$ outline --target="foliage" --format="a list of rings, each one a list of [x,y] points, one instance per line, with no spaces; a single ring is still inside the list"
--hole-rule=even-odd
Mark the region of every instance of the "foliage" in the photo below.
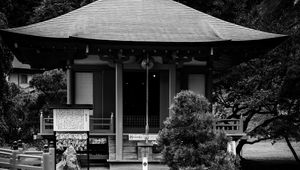
[[[2,42],[2,39],[0,35],[0,144],[2,140],[1,137],[3,133],[3,131],[6,131],[7,129],[5,125],[6,123],[5,119],[7,115],[6,111],[7,109],[6,104],[9,103],[10,94],[9,92],[10,88],[6,80],[6,78],[9,72],[11,67],[11,63],[13,58],[13,55],[8,49]],[[6,18],[4,14],[0,12],[0,28],[5,28],[7,25]]]
[[[17,0],[5,0],[0,2],[0,26],[2,21],[1,13],[5,16],[8,27],[13,27],[22,26],[27,24],[34,23],[46,20],[66,13],[85,5],[96,0],[21,0],[23,1]]]
[[[49,19],[66,13],[75,9],[77,4],[76,1],[63,0],[43,0],[39,6],[34,9],[34,12],[33,17],[29,18],[31,23],[43,21]]]
[[[11,143],[15,140],[21,139],[25,142],[32,142],[32,135],[37,133],[39,128],[39,116],[41,111],[47,113],[51,113],[49,106],[56,104],[61,104],[66,102],[66,84],[65,75],[63,71],[59,70],[46,71],[46,72],[42,74],[35,75],[30,83],[35,90],[29,91],[31,90],[22,89],[16,85],[12,83],[8,85],[7,93],[6,99],[2,101],[3,105],[2,106],[3,112],[1,116],[1,126],[0,132],[1,136],[5,136],[4,141],[6,143]]]
[[[46,71],[42,74],[38,74],[33,76],[32,80],[30,82],[30,86],[35,88],[40,94],[39,96],[39,100],[42,104],[43,102],[43,107],[41,108],[41,112],[50,114],[51,112],[49,109],[50,106],[57,105],[65,104],[66,102],[66,87],[67,89],[66,82],[66,78],[65,74],[62,70],[54,69],[55,70]]]
[[[174,98],[174,102],[170,108],[171,114],[164,123],[164,127],[160,132],[158,142],[163,149],[163,154],[165,162],[173,169],[200,169],[207,167],[210,169],[235,169],[234,158],[226,153],[227,140],[224,133],[214,133],[213,126],[214,119],[211,113],[209,113],[209,103],[205,98],[190,91],[182,91]]]
[[[284,138],[294,155],[296,160],[299,160],[292,147],[289,143],[289,138],[299,140],[300,134],[299,129],[300,125],[299,112],[299,100],[300,94],[299,92],[300,62],[299,15],[299,4],[294,5],[292,1],[277,0],[273,1],[265,0],[253,5],[246,19],[248,24],[255,28],[275,32],[280,32],[290,34],[291,38],[264,56],[259,58],[257,56],[253,59],[247,62],[241,64],[229,71],[226,76],[215,84],[215,113],[228,118],[240,118],[242,115],[244,122],[244,129],[247,135],[257,138],[254,140],[241,141],[237,147],[237,152],[239,152],[245,143],[252,144],[262,140],[271,139],[275,140]]]
[[[38,22],[53,18],[69,12],[80,7],[85,5],[94,1],[95,0],[43,0],[39,6],[35,7],[34,12],[32,17],[31,17],[29,22],[32,23]]]
[[[18,93],[12,98],[12,101],[13,105],[9,111],[11,115],[15,115],[16,119],[15,121],[16,125],[13,127],[17,128],[17,134],[15,134],[15,137],[9,139],[16,139],[14,140],[21,139],[26,142],[31,141],[32,141],[33,137],[33,134],[37,134],[39,126],[39,111],[42,105],[39,103],[38,99],[39,93],[35,91],[31,91],[25,90],[20,88]]]
[[[6,28],[8,24],[7,19],[4,13],[0,12],[0,28],[3,29],[1,28]]]
[[[232,0],[209,0],[211,1],[203,0],[179,0],[179,2],[180,2],[195,9],[214,16],[227,21],[242,24],[243,26],[243,22],[247,22],[246,18],[247,18],[249,14],[249,10],[252,9],[253,5],[257,3],[257,2],[261,2],[263,0],[238,0],[240,1]]]
[[[8,23],[8,26],[11,27],[21,26],[27,23],[29,19],[32,14],[34,7],[38,6],[39,4],[42,0],[21,0],[23,1],[17,0],[2,0],[0,6],[0,12],[1,12],[6,15]]]
[[[2,111],[3,111],[1,116],[2,120],[1,125],[2,126],[0,130],[1,136],[5,136],[4,140],[5,140],[6,143],[10,143],[14,140],[21,139],[20,132],[27,128],[24,127],[26,117],[28,117],[27,113],[29,113],[27,108],[26,111],[24,105],[29,105],[34,99],[29,96],[27,96],[27,92],[26,92],[21,89],[16,85],[12,83],[11,82],[8,86],[6,93],[6,99],[2,101]],[[27,138],[27,135],[23,137]]]

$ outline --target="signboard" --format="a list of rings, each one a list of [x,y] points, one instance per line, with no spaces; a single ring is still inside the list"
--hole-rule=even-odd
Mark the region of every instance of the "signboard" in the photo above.
[[[144,134],[129,134],[129,141],[142,141],[146,139],[146,135]],[[152,134],[148,135],[148,140],[152,141],[156,141],[156,140],[158,136],[157,134]]]
[[[73,148],[77,151],[87,151],[87,143],[88,135],[85,133],[57,133],[56,136],[56,149],[61,151],[65,151],[64,150],[72,145]]]
[[[53,125],[54,131],[79,131],[89,131],[89,110],[87,109],[54,109],[53,112]]]
[[[105,137],[101,138],[90,138],[89,141],[90,144],[103,144],[101,145],[106,144],[107,144],[107,138],[103,138]]]
[[[89,165],[89,155],[88,157],[89,152],[88,147],[89,147],[88,142],[89,137],[88,132],[55,132],[56,145],[55,158],[56,166],[56,170],[69,169],[74,169],[78,170],[82,168],[83,169],[88,169]]]

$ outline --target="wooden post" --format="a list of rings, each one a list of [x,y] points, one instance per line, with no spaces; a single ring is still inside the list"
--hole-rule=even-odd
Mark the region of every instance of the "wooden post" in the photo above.
[[[110,130],[113,134],[114,122],[114,117],[113,113],[111,113],[110,122]]]
[[[17,143],[19,153],[23,153],[24,150],[22,140],[18,140],[18,145]]]
[[[55,150],[53,141],[50,141],[49,150],[49,162],[48,160],[49,164],[49,170],[54,170],[55,168]]]
[[[229,137],[229,140],[227,144],[227,152],[232,154],[235,155],[236,155],[236,142],[231,138],[233,137]]]
[[[242,114],[239,120],[239,129],[240,133],[243,133],[244,131],[243,123],[243,119]]]
[[[50,170],[49,161],[49,151],[48,153],[49,150],[48,145],[44,145],[43,150],[43,160],[42,167],[43,165],[43,170]]]
[[[71,61],[69,60],[67,60],[67,67],[66,65],[67,71],[66,70],[67,78],[67,104],[73,104],[73,91],[72,87],[73,87],[72,85],[73,81],[73,77],[71,69]]]
[[[17,158],[17,154],[19,153],[18,149],[18,145],[17,141],[14,141],[13,144],[13,148],[12,155],[10,159],[10,163],[11,167],[10,169],[15,170],[17,170],[16,165]]]
[[[119,63],[117,63],[115,64],[116,80],[115,82],[116,84],[116,124],[116,160],[122,160],[123,154],[122,155],[123,149],[123,65]]]
[[[176,66],[174,65],[173,67],[172,65],[169,71],[169,107],[172,104],[174,96],[176,95]]]
[[[212,102],[212,94],[213,78],[213,62],[214,50],[212,47],[210,50],[210,55],[208,57],[207,66],[206,83],[206,98],[210,101],[208,102]],[[211,109],[212,111],[212,108]]]
[[[41,110],[40,115],[40,133],[43,133],[44,131],[44,120],[43,113]]]

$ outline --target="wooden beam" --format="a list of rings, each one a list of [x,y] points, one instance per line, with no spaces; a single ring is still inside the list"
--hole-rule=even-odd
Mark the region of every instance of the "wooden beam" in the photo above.
[[[119,63],[116,63],[115,65],[116,77],[115,76],[116,80],[115,82],[116,84],[116,160],[122,160],[123,158],[123,116],[123,65]]]

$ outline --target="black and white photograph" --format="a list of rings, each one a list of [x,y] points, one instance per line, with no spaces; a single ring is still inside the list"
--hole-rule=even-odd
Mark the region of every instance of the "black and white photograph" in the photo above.
[[[300,170],[300,0],[0,0],[0,170],[198,170]]]

